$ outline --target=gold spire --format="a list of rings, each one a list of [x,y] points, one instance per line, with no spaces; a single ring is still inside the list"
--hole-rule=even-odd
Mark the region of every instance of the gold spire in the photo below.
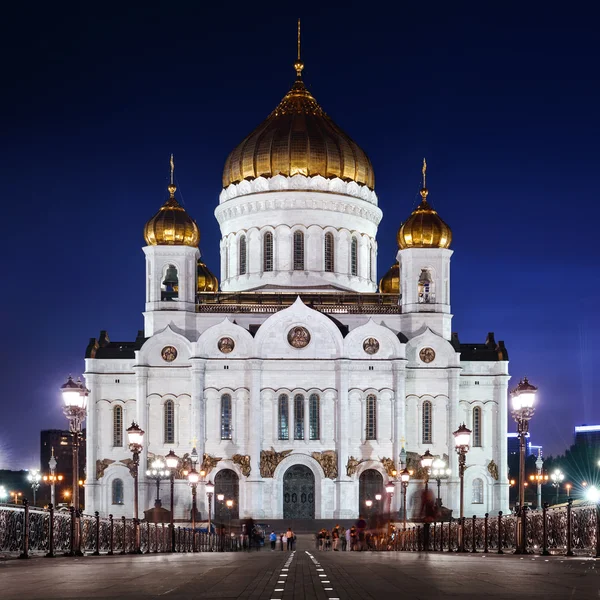
[[[170,194],[170,198],[174,198],[175,192],[177,188],[176,187],[174,183],[174,160],[173,155],[171,152],[170,161],[170,183],[168,187],[168,190]]]
[[[297,61],[293,64],[296,71],[297,76],[300,80],[302,71],[304,68],[304,64],[301,59],[301,23],[299,17],[298,21],[297,36]]]
[[[420,195],[425,202],[428,194],[428,190],[426,184],[426,175],[427,165],[426,160],[424,157],[423,160],[422,172],[423,182],[423,186],[421,190],[420,191]]]

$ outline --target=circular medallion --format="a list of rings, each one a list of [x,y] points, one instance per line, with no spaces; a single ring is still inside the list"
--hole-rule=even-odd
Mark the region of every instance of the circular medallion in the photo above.
[[[311,338],[309,331],[304,327],[300,326],[296,326],[289,330],[287,337],[288,342],[292,347],[297,348],[302,348],[306,347],[309,343]]]
[[[176,348],[173,346],[166,346],[162,349],[161,354],[161,356],[165,362],[173,362],[176,358],[178,353],[177,352]]]
[[[376,338],[371,337],[366,339],[363,343],[363,350],[368,354],[372,355],[376,354],[379,350],[380,345]]]
[[[431,348],[427,347],[422,349],[421,350],[419,354],[420,359],[425,363],[429,363],[433,361],[435,358],[435,351]]]
[[[227,354],[232,352],[235,346],[235,343],[233,339],[229,337],[224,337],[218,340],[217,346],[220,352]]]

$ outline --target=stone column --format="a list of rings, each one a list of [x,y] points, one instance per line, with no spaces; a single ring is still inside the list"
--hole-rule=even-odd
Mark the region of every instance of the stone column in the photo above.
[[[508,412],[507,408],[508,398],[508,383],[511,376],[503,375],[496,378],[494,389],[494,399],[496,403],[497,415],[496,421],[497,425],[495,434],[496,442],[493,452],[494,460],[498,467],[498,479],[494,487],[496,491],[494,498],[495,503],[494,510],[501,510],[505,513],[508,509],[508,493],[509,495],[508,472],[507,436],[508,426]]]
[[[334,514],[334,518],[352,518],[357,509],[351,505],[353,497],[353,487],[351,479],[346,472],[346,466],[349,458],[350,412],[348,392],[351,361],[345,359],[337,360],[336,376],[338,396],[336,406],[336,448],[338,456],[338,477],[336,483],[337,493]]]
[[[406,444],[406,382],[405,378],[406,372],[406,360],[396,359],[392,363],[394,393],[393,408],[392,440],[393,442],[393,457],[398,473],[401,471],[400,458],[399,458],[403,443]],[[392,510],[398,510],[401,505],[402,488],[398,485],[394,494]]]
[[[262,361],[258,359],[251,359],[246,362],[247,367],[250,371],[250,388],[248,428],[247,435],[248,443],[246,447],[251,459],[251,472],[245,483],[247,490],[246,499],[248,505],[242,508],[242,514],[259,518],[264,517],[265,514],[262,497],[263,481],[260,475],[260,453],[262,448],[263,422],[261,395]]]
[[[95,374],[86,373],[84,376],[86,386],[90,391],[87,402],[87,411],[85,427],[87,431],[86,440],[85,511],[89,514],[101,509],[100,500],[97,496],[99,493],[99,485],[96,478],[96,462],[98,458],[98,447],[101,441],[98,414],[97,399],[97,378]],[[48,465],[41,465],[42,469],[47,469]],[[59,471],[61,467],[59,464]]]
[[[457,430],[460,424],[460,420],[462,413],[460,406],[460,367],[453,367],[448,369],[448,419],[447,432],[449,463],[451,471],[450,477],[447,481],[447,506],[452,509],[458,514],[460,499],[459,494],[458,456],[455,450],[455,446],[453,432]]]
[[[136,405],[137,423],[140,428],[145,432],[143,438],[143,449],[140,454],[140,458],[138,475],[139,497],[139,511],[138,518],[143,518],[143,512],[147,507],[147,483],[145,473],[147,469],[147,454],[150,441],[150,437],[148,417],[148,382],[149,368],[146,366],[135,365],[133,369],[135,373],[136,385]],[[131,423],[126,423],[125,428],[129,427]],[[125,442],[127,445],[127,438]]]

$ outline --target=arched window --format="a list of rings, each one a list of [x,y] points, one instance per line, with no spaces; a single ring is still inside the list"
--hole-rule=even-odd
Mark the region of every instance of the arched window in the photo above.
[[[123,408],[120,406],[115,406],[113,410],[113,447],[123,447]]]
[[[472,487],[472,504],[483,504],[484,500],[483,484],[483,480],[481,478],[477,478],[473,480]]]
[[[164,404],[164,444],[170,444],[175,443],[175,433],[174,404],[173,400],[167,400]]]
[[[294,398],[294,440],[304,440],[304,396],[298,393]]]
[[[287,394],[280,394],[278,401],[278,439],[283,440],[289,440],[289,400]]]
[[[124,492],[123,481],[120,479],[114,479],[112,483],[111,494],[112,492],[112,505],[124,505]]]
[[[293,237],[293,264],[294,270],[304,270],[304,234],[300,231],[295,231]]]
[[[377,400],[375,395],[369,394],[366,399],[366,440],[377,440]]]
[[[263,239],[263,272],[269,272],[273,271],[273,234],[270,232],[265,232]]]
[[[239,275],[244,275],[247,271],[247,253],[246,236],[242,235],[239,239]]]
[[[332,233],[329,232],[325,234],[324,243],[324,270],[327,272],[334,272],[335,263],[334,262],[334,237]]]
[[[418,286],[418,303],[435,303],[435,298],[433,282],[431,273],[429,269],[422,269],[419,277]]]
[[[232,439],[232,399],[230,394],[223,394],[221,397],[221,440],[228,440]]]
[[[353,236],[351,243],[351,275],[356,276],[358,275],[358,243],[357,239]]]
[[[422,444],[432,444],[432,403],[429,401],[424,401],[422,408]]]
[[[178,271],[175,265],[169,264],[164,268],[161,286],[161,301],[169,301],[178,299]]]
[[[480,407],[474,407],[473,410],[473,420],[472,424],[473,432],[473,447],[482,447],[482,412]]]
[[[316,440],[320,439],[320,419],[319,415],[320,399],[317,394],[311,394],[309,401],[309,440]]]

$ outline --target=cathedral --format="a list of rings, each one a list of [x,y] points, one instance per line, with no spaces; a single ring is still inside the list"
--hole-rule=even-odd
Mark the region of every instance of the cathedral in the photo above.
[[[303,63],[298,56],[295,83],[270,115],[234,148],[226,159],[215,217],[221,229],[219,280],[199,256],[200,231],[196,222],[178,202],[172,164],[167,200],[144,227],[145,285],[144,329],[130,342],[112,342],[105,331],[89,341],[85,358],[85,379],[89,392],[87,419],[86,512],[132,517],[134,489],[126,429],[135,421],[144,432],[139,469],[139,517],[155,503],[155,480],[145,474],[155,460],[175,453],[174,518],[189,519],[193,498],[185,475],[194,457],[205,474],[198,484],[198,510],[204,520],[209,509],[205,485],[214,484],[211,512],[218,518],[295,519],[353,519],[366,512],[367,501],[389,503],[379,509],[402,515],[403,497],[398,475],[406,467],[411,473],[406,502],[409,517],[418,513],[418,500],[428,475],[419,460],[426,451],[446,462],[437,485],[432,472],[429,484],[438,491],[443,505],[459,514],[459,479],[453,432],[464,422],[472,432],[464,480],[465,516],[508,511],[507,446],[508,353],[490,332],[477,343],[463,343],[452,329],[450,274],[452,231],[430,204],[424,163],[420,204],[398,228],[396,261],[379,282],[377,276],[377,229],[383,215],[376,193],[373,167],[366,153],[328,116],[302,82]],[[168,483],[161,487],[163,507],[171,503]],[[389,483],[395,486],[392,496],[384,492]]]

